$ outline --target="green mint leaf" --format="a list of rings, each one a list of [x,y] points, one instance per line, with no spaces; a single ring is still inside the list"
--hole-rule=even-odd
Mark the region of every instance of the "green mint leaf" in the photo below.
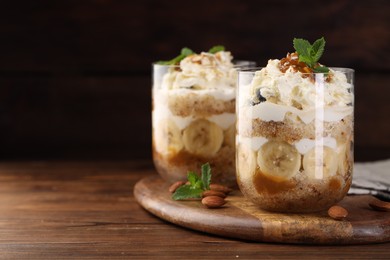
[[[325,42],[326,44],[324,37],[322,37],[314,42],[312,46],[311,55],[313,58],[313,62],[316,63],[317,63],[323,54],[325,46]]]
[[[188,56],[194,53],[192,50],[186,47],[185,47],[181,49],[181,54],[174,58],[170,60],[166,61],[158,61],[157,64],[162,65],[174,65],[180,63],[180,61],[187,57]]]
[[[176,57],[171,60],[165,61],[158,61],[157,64],[162,65],[173,65],[177,64],[187,56],[181,54],[180,55]]]
[[[321,57],[323,55],[325,46],[325,40],[323,36],[322,38],[318,39],[311,45],[309,41],[303,39],[295,38],[294,37],[293,44],[294,48],[298,54],[299,60],[300,62],[304,62],[309,67],[313,69],[314,69],[314,67]]]
[[[302,62],[306,63],[309,67],[311,67],[313,63],[313,59],[312,61],[311,57],[307,56],[299,55],[299,61]]]
[[[187,175],[187,179],[191,183],[186,185],[181,186],[176,190],[172,196],[173,200],[180,200],[192,198],[200,198],[204,190],[208,190],[210,189],[211,175],[211,168],[209,163],[208,163],[201,165],[201,169],[202,173],[200,178],[195,172],[189,171]]]
[[[163,65],[171,65],[174,64],[170,61],[157,61],[156,64]]]
[[[203,188],[204,190],[208,190],[210,189],[211,175],[211,168],[209,163],[208,163],[201,165],[201,177],[203,184]]]
[[[181,55],[184,55],[186,57],[192,54],[194,54],[194,52],[190,49],[186,47],[185,47],[181,49]]]
[[[304,56],[305,58],[309,58],[310,56],[311,44],[306,40],[298,38],[294,38],[293,43],[294,48],[298,54],[300,56]]]
[[[299,56],[299,61],[306,63],[308,67],[312,68],[315,64],[313,57],[311,54],[312,52],[312,48],[309,48],[308,50],[309,56]]]
[[[198,180],[194,186],[194,188],[197,188],[198,190],[198,188],[203,190],[203,184],[202,180]]]
[[[177,200],[182,200],[192,198],[201,198],[201,197],[203,190],[200,188],[194,188],[190,186],[192,185],[184,185],[182,186],[181,186],[176,190],[172,196],[172,199]]]
[[[316,73],[327,73],[329,72],[329,68],[324,66],[319,66],[315,68],[312,70]]]
[[[208,52],[212,54],[214,54],[218,52],[226,50],[224,49],[226,48],[222,45],[218,45],[214,46],[211,48],[210,49]]]
[[[187,175],[187,178],[190,183],[191,186],[195,186],[199,180],[199,177],[195,172],[189,171]]]

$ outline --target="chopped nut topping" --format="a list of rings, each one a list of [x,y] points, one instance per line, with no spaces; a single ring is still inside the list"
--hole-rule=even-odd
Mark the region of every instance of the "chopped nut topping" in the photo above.
[[[304,78],[310,77],[311,80],[314,81],[314,70],[307,66],[307,64],[303,62],[299,62],[298,52],[293,52],[295,53],[288,53],[286,57],[280,60],[279,67],[280,71],[284,73],[290,68],[295,72],[300,71],[298,72],[305,73],[301,76]],[[326,76],[326,80],[328,83],[331,79],[330,73],[329,72],[327,78]],[[319,63],[316,64],[319,66]]]

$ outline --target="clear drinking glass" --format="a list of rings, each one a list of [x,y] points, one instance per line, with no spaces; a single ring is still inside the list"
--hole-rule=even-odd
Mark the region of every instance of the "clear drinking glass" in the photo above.
[[[236,186],[235,147],[235,125],[236,121],[235,108],[237,76],[236,68],[229,69],[226,76],[218,78],[219,70],[212,66],[203,66],[198,74],[202,76],[202,84],[215,86],[210,88],[202,88],[197,85],[199,81],[195,78],[182,79],[181,69],[180,65],[163,65],[153,64],[153,78],[152,97],[153,101],[152,116],[152,133],[153,157],[155,166],[160,175],[167,181],[185,180],[189,171],[199,171],[202,164],[209,162],[212,168],[212,181],[233,187]],[[254,62],[240,61],[237,66],[241,68],[251,66]],[[185,88],[176,86],[179,78],[183,84],[189,85]]]
[[[261,68],[239,71],[239,77],[237,101],[237,124],[236,149],[237,181],[243,194],[262,209],[279,212],[313,212],[326,209],[343,199],[349,189],[352,180],[353,152],[354,70],[345,68],[332,68],[330,73],[314,73],[302,74],[298,77],[291,77],[280,74],[276,80],[270,80],[270,75],[261,70]]]

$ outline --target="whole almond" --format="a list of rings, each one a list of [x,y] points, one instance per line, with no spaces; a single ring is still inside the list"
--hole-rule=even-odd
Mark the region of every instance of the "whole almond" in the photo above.
[[[212,190],[222,192],[226,194],[230,193],[232,190],[232,189],[226,186],[225,186],[218,184],[210,184],[210,190]]]
[[[202,204],[209,208],[217,208],[222,206],[227,202],[224,200],[225,199],[218,196],[207,196],[202,199]]]
[[[340,206],[332,206],[328,211],[328,215],[332,218],[336,220],[342,220],[347,217],[348,213],[348,211],[344,208]]]
[[[202,193],[202,197],[213,196],[217,196],[222,198],[226,198],[226,194],[225,193],[213,190],[207,190]]]
[[[382,211],[390,211],[390,202],[383,201],[378,199],[373,199],[373,200],[369,202],[369,206],[375,210]]]
[[[173,193],[181,186],[185,184],[185,182],[183,181],[178,181],[174,183],[169,187],[169,192],[172,193]]]

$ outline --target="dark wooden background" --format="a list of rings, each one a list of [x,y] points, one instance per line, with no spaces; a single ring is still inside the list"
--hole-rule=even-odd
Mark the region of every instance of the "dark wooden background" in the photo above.
[[[327,65],[350,67],[356,69],[355,155],[357,160],[370,160],[390,157],[390,54],[390,2],[386,0],[343,0],[311,1],[267,0],[263,1],[221,0],[208,1],[88,0],[43,0],[32,1],[2,0],[0,4],[0,159],[146,159],[151,157],[151,120],[150,116],[151,96],[151,63],[156,60],[172,58],[185,45],[197,51],[204,50],[215,44],[224,44],[236,58],[254,60],[264,66],[269,58],[280,58],[292,49],[292,38],[303,37],[312,41],[322,36],[327,40],[326,52],[321,62]]]

